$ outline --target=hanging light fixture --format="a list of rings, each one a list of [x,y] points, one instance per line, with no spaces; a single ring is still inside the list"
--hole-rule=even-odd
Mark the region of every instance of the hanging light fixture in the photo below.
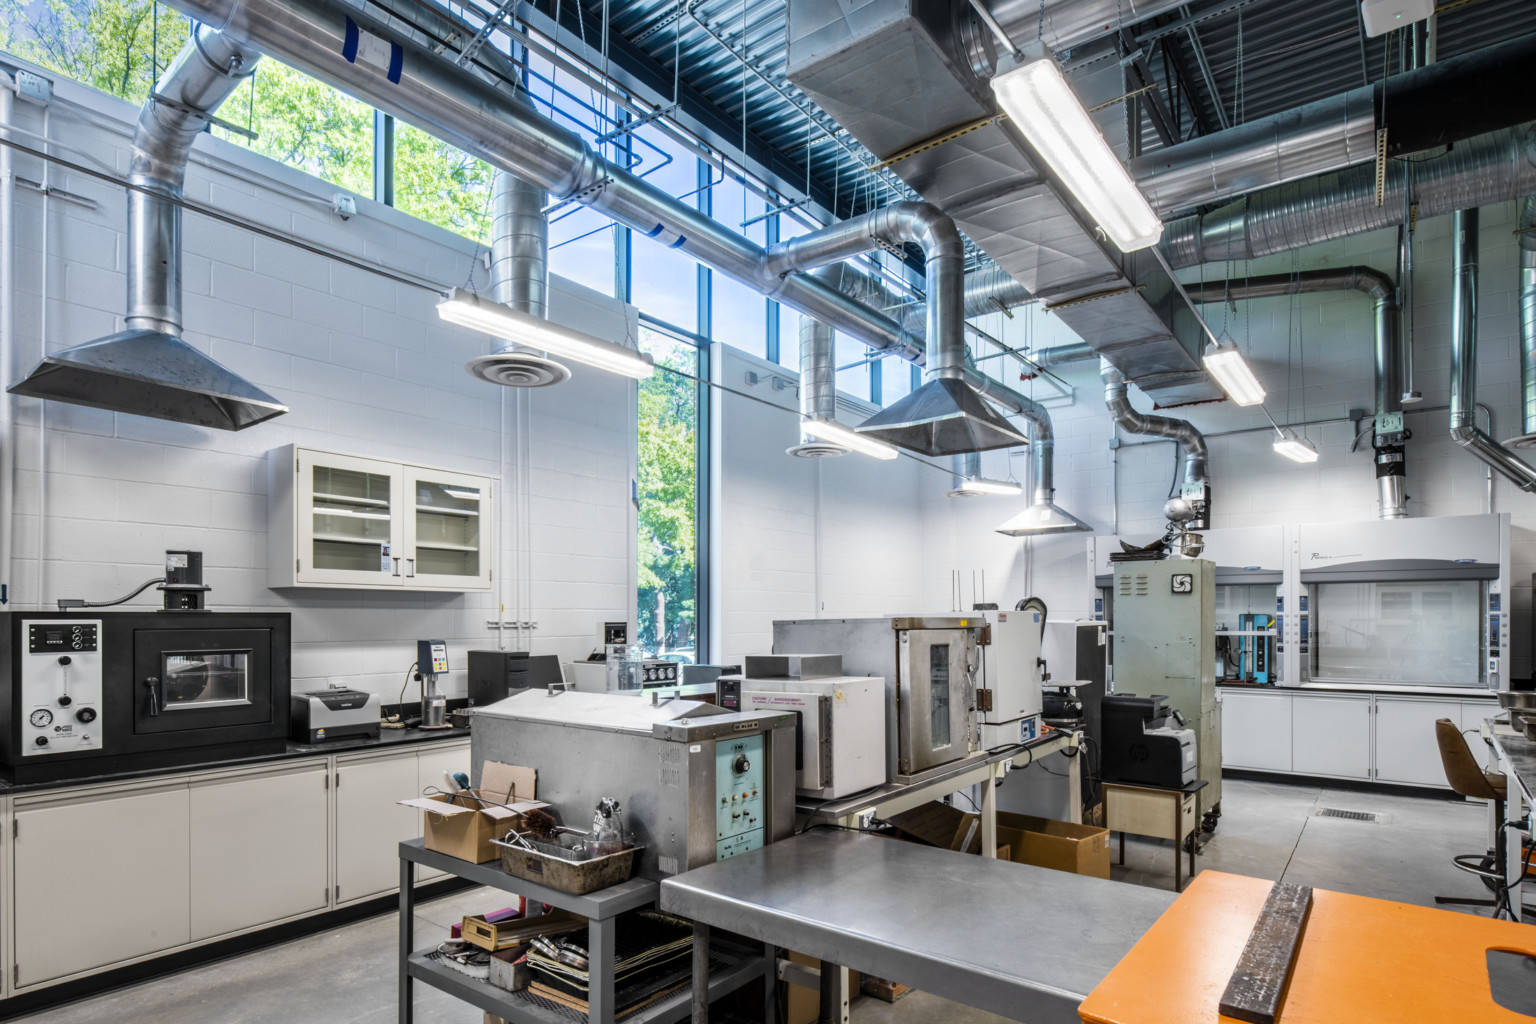
[[[479,296],[465,289],[454,287],[436,307],[441,319],[574,361],[636,379],[649,378],[654,372],[654,361],[650,355],[566,327]]]
[[[991,86],[1000,107],[1065,188],[1122,251],[1133,252],[1157,244],[1164,226],[1067,82],[1055,60],[1042,43],[1027,44],[1016,56],[1002,55]]]
[[[819,439],[841,445],[853,451],[882,460],[897,459],[899,452],[895,447],[856,431],[836,421],[806,416],[800,424],[803,432]]]
[[[951,497],[969,497],[987,495],[1017,495],[1022,493],[1022,485],[1014,481],[1004,481],[978,477],[965,477],[957,487],[946,494]]]
[[[1298,435],[1291,428],[1277,428],[1278,438],[1272,443],[1275,452],[1297,463],[1313,463],[1319,459],[1319,452],[1310,441]]]
[[[1224,332],[1221,337],[1208,343],[1203,356],[1203,365],[1235,404],[1246,407],[1261,404],[1266,400],[1266,392],[1230,336]]]

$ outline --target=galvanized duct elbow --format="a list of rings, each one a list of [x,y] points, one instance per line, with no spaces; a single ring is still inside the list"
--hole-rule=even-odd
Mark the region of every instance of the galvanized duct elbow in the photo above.
[[[1536,93],[1528,88],[1529,69],[1536,58],[1536,34],[1530,34],[1216,133],[1132,159],[1128,167],[1151,204],[1165,214],[1214,202],[1259,189],[1375,160],[1379,111],[1413,111],[1412,117],[1392,121],[1387,139],[1387,157],[1393,158],[1515,125],[1536,117]]]
[[[1520,253],[1518,305],[1520,317],[1520,359],[1522,383],[1522,435],[1505,442],[1507,447],[1522,449],[1536,447],[1536,195],[1523,199],[1517,227]]]
[[[1377,417],[1401,411],[1403,347],[1399,326],[1399,306],[1395,284],[1386,274],[1367,266],[1351,266],[1219,281],[1186,284],[1185,289],[1194,302],[1218,303],[1227,298],[1241,300],[1338,290],[1356,290],[1367,296],[1373,302],[1375,374],[1375,410]],[[1406,518],[1406,455],[1398,431],[1384,436],[1378,425],[1374,445],[1380,519]]]
[[[1168,221],[1160,244],[1170,263],[1177,267],[1232,260],[1245,260],[1395,225],[1401,222],[1408,168],[1402,162],[1388,162],[1386,201],[1376,204],[1374,162],[1256,192],[1212,212]],[[1412,188],[1420,219],[1516,199],[1536,192],[1536,122],[1462,141],[1446,155],[1414,164]]]
[[[240,430],[288,411],[280,402],[183,341],[181,200],[191,150],[196,137],[208,127],[212,113],[250,75],[261,55],[254,47],[224,33],[198,26],[141,108],[132,144],[127,191],[127,287],[124,331],[45,356],[32,373],[9,389],[13,393],[227,430]]]
[[[1526,492],[1536,492],[1536,470],[1490,437],[1476,425],[1476,382],[1478,239],[1479,215],[1476,209],[1454,212],[1452,231],[1453,288],[1450,399],[1450,432],[1453,440]]]
[[[1185,483],[1205,485],[1209,483],[1208,448],[1204,436],[1189,422],[1168,417],[1143,414],[1134,409],[1129,403],[1126,383],[1119,371],[1106,361],[1101,361],[1101,375],[1105,384],[1105,400],[1112,419],[1119,427],[1129,433],[1166,438],[1176,441],[1184,455],[1184,479]]]
[[[494,300],[542,319],[547,317],[548,291],[548,220],[543,211],[548,196],[536,185],[506,171],[498,170],[493,178],[491,244],[491,289]],[[500,338],[490,354],[474,358],[465,365],[470,373],[488,382],[509,387],[538,387],[561,383],[572,375],[568,367],[552,359],[518,347],[511,339]]]

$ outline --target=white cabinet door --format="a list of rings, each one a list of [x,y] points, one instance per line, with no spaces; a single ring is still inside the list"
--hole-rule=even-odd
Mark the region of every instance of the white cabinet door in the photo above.
[[[1370,776],[1371,700],[1369,695],[1354,696],[1313,694],[1304,696],[1299,694],[1292,698],[1293,726],[1292,755],[1293,770],[1304,774],[1368,780]]]
[[[328,905],[328,768],[324,762],[297,768],[193,783],[191,787],[191,937],[195,941],[323,909]]]
[[[1221,690],[1222,712],[1222,764],[1227,767],[1277,771],[1292,771],[1291,756],[1291,697],[1280,693],[1256,691],[1238,691],[1228,687]]]
[[[178,784],[91,797],[56,798],[18,807],[15,814],[14,867],[15,980],[20,988],[182,945],[189,941],[189,790],[184,780]]]
[[[1377,781],[1435,786],[1448,788],[1433,724],[1439,718],[1448,718],[1460,726],[1460,704],[1454,700],[1402,699],[1377,696],[1375,700],[1375,777]]]
[[[296,449],[296,485],[294,490],[296,582],[302,585],[333,585],[375,588],[405,585],[403,566],[406,511],[403,506],[403,468],[398,464],[304,449]]]
[[[492,481],[487,478],[413,466],[403,467],[406,520],[405,568],[405,586],[412,589],[443,589],[457,591],[490,590],[491,582]]]
[[[416,750],[410,750],[384,758],[338,763],[335,796],[336,898],[339,904],[397,889],[399,876],[398,843],[420,836],[420,812],[396,804],[419,794]]]
[[[445,788],[444,771],[470,773],[470,746],[468,742],[453,742],[440,745],[434,744],[420,751],[418,755],[417,795],[428,787]],[[416,877],[418,883],[442,877],[445,872],[418,866]],[[417,836],[422,834],[422,815],[418,815]]]

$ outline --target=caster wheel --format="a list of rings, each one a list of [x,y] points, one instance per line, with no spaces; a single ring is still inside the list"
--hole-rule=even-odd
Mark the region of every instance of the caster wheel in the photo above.
[[[1216,830],[1219,823],[1219,815],[1208,814],[1203,817],[1201,827],[1201,831],[1206,834],[1213,834]]]

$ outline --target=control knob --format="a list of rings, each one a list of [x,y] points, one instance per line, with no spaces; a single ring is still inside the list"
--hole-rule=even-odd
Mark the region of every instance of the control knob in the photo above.
[[[72,662],[71,656],[66,655],[61,655],[57,660],[59,665],[64,666],[69,666]]]
[[[60,696],[57,700],[58,705],[61,707],[69,707],[72,703],[72,698],[66,694]]]
[[[96,719],[97,713],[94,708],[84,707],[75,712],[76,719],[82,723],[91,723]]]
[[[44,736],[37,736],[34,741],[35,745],[40,747],[48,745],[48,737]]]
[[[745,754],[739,754],[732,763],[732,770],[734,774],[738,776],[746,774],[751,766],[749,759]]]

